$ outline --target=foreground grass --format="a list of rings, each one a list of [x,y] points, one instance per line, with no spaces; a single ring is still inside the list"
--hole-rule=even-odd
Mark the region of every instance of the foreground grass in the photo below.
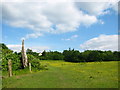
[[[79,63],[75,63],[60,61],[51,61],[43,60],[45,61],[41,61],[41,63],[48,66],[48,70],[42,70],[38,72],[34,73],[28,73],[20,75],[18,75],[8,78],[3,78],[3,88],[118,88],[118,63],[117,61],[105,62],[97,62]]]
[[[2,89],[2,70],[0,70],[0,89]]]

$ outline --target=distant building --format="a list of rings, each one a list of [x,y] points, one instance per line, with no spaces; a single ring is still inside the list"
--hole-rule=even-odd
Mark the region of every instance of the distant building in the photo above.
[[[39,56],[43,55],[41,54],[43,53],[39,53]]]

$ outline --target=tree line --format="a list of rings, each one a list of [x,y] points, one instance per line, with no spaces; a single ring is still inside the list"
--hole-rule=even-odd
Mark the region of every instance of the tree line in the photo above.
[[[90,62],[101,61],[99,62],[104,61],[119,61],[120,59],[120,51],[109,51],[93,50],[87,50],[83,52],[81,52],[77,50],[71,49],[70,48],[67,50],[62,51],[64,52],[52,51],[46,51],[44,50],[41,54],[36,52],[34,52],[30,49],[27,49],[26,51],[29,62],[31,62],[33,68],[34,67],[40,66],[40,64],[38,64],[39,60],[63,60],[69,62]],[[15,70],[22,69],[21,58],[22,60],[21,53],[22,52],[14,52],[8,48],[5,44],[1,43],[3,44],[0,44],[0,47],[3,47],[1,48],[0,49],[0,55],[1,53],[0,58],[2,58],[2,62],[1,60],[0,62],[2,66],[3,67],[0,67],[1,68],[4,70],[7,70],[8,67],[7,62],[10,58],[12,60],[13,66],[13,70]],[[40,69],[40,67],[37,68]]]
[[[71,49],[69,47],[69,50],[64,50],[63,52],[53,51],[48,51],[50,52],[43,51],[42,55],[38,57],[40,58],[38,59],[45,60],[62,60],[70,62],[87,62],[102,61],[119,61],[120,59],[120,51],[115,51],[111,52],[113,51],[108,51],[94,50],[87,50],[83,52],[81,52],[77,50]]]

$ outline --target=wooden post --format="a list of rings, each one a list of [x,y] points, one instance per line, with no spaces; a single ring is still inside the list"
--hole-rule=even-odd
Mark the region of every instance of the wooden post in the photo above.
[[[12,75],[12,64],[11,60],[8,60],[8,67],[9,77],[13,76]]]
[[[29,63],[29,69],[31,73],[31,63]]]
[[[24,46],[24,40],[22,40],[22,52],[21,50],[22,56],[22,60],[23,66],[24,68],[28,66],[28,62],[26,52]]]

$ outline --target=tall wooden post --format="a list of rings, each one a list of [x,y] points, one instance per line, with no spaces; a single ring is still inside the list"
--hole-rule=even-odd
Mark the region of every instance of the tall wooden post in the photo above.
[[[9,77],[13,76],[12,75],[12,64],[11,60],[8,60],[8,67]]]
[[[31,63],[29,63],[29,70],[31,73]]]
[[[21,50],[22,56],[22,60],[23,66],[24,68],[28,66],[28,62],[26,52],[24,46],[24,40],[22,40],[22,52]]]

